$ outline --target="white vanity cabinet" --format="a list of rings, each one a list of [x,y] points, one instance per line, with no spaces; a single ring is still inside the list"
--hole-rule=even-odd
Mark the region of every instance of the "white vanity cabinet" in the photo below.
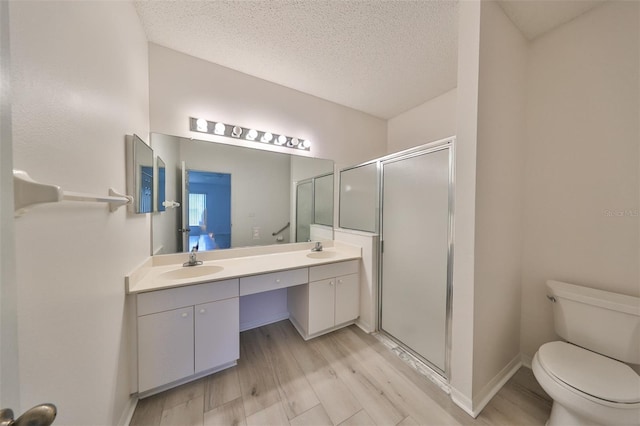
[[[195,320],[195,373],[205,371],[239,359],[239,298],[233,298],[204,304],[196,305],[194,314]]]
[[[305,340],[336,329],[355,321],[359,314],[359,260],[341,262],[318,266],[309,267],[309,283],[288,288],[288,307],[291,321]]]
[[[193,374],[194,341],[193,328],[193,307],[189,307],[146,315],[138,318],[138,373],[139,391],[141,392],[175,381]]]
[[[194,375],[231,365],[239,358],[239,279],[221,281],[142,293],[137,295],[138,385],[138,392],[142,393]]]

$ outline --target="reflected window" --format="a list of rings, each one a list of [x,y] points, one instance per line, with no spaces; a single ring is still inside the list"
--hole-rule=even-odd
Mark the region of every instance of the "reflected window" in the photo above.
[[[206,210],[206,194],[202,193],[189,193],[189,227],[198,227],[205,224],[206,218],[205,214]]]

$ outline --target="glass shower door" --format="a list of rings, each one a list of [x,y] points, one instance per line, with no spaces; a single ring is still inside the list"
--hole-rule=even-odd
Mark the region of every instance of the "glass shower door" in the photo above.
[[[382,270],[380,312],[380,329],[422,358],[446,376],[447,316],[449,272],[450,225],[449,210],[450,170],[450,147],[413,155],[382,162],[382,213],[381,218],[382,244]]]
[[[310,241],[310,227],[313,221],[313,189],[312,180],[299,182],[296,187],[296,242],[303,242]]]

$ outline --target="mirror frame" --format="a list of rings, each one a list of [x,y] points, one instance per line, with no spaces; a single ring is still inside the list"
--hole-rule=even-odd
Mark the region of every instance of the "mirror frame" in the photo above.
[[[138,214],[152,213],[154,209],[154,162],[153,149],[138,136],[134,134],[126,136],[126,172],[127,194],[132,195],[135,201],[128,206],[131,212]]]

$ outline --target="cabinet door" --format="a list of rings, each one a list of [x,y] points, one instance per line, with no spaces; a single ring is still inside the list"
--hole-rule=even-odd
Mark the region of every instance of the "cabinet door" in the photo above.
[[[239,300],[238,297],[195,306],[195,369],[196,373],[235,361],[239,358]]]
[[[352,274],[350,275],[341,276],[336,278],[335,314],[335,324],[338,325],[356,319],[359,315],[359,274]]]
[[[325,279],[327,280],[316,281],[309,284],[309,327],[308,334],[313,334],[324,330],[334,326],[335,292],[335,279]]]
[[[142,392],[194,374],[194,338],[193,307],[189,307],[142,316],[138,318],[138,357],[139,391]]]

